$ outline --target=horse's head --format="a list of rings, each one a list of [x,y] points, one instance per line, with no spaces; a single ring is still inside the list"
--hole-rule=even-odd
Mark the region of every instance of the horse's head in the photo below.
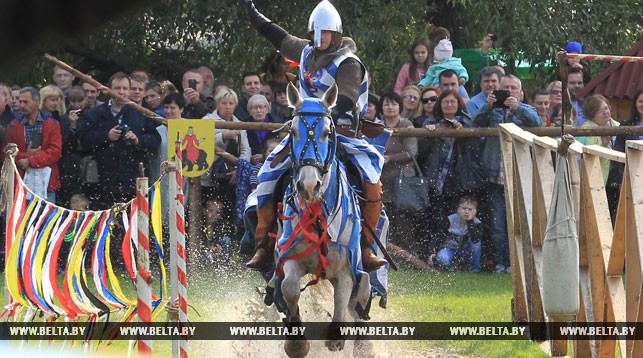
[[[335,106],[337,98],[337,87],[334,83],[324,95],[322,99],[312,98],[302,99],[298,91],[293,85],[289,83],[287,93],[289,105],[296,109],[290,130],[291,140],[291,156],[293,164],[295,189],[304,201],[316,201],[321,199],[323,193],[321,189],[324,176],[328,171],[335,157],[336,144],[335,135],[335,128],[330,115],[330,109]]]

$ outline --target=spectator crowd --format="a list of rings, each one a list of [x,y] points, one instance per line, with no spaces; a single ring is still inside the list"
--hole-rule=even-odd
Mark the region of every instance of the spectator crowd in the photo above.
[[[103,96],[91,83],[79,81],[68,71],[55,65],[52,72],[53,83],[39,89],[30,84],[10,85],[0,84],[0,138],[4,144],[15,143],[19,148],[15,163],[21,175],[30,183],[44,180],[44,185],[32,189],[50,202],[74,209],[106,209],[117,203],[129,201],[135,194],[135,179],[139,174],[138,163],[145,163],[145,172],[152,182],[160,177],[160,163],[167,158],[167,129],[123,103]],[[390,241],[431,264],[446,270],[510,272],[504,191],[505,180],[499,138],[392,137],[386,146],[382,176],[384,192],[383,200],[391,221]],[[432,28],[427,39],[418,40],[410,46],[408,63],[404,64],[390,90],[379,94],[369,93],[367,119],[382,123],[385,128],[423,128],[431,132],[443,128],[495,128],[501,123],[514,123],[522,127],[561,126],[562,83],[556,80],[528,97],[519,78],[488,62],[488,53],[495,40],[493,33],[484,37],[480,52],[486,64],[477,74],[468,73],[459,58],[453,57],[453,48],[447,29]],[[291,119],[293,114],[287,103],[286,84],[298,84],[297,76],[291,72],[289,60],[274,51],[253,71],[240,75],[240,92],[234,91],[233,84],[216,81],[213,71],[206,65],[185,71],[179,87],[164,79],[152,79],[148,70],[134,69],[128,74],[121,72],[114,73],[106,84],[112,91],[169,119],[181,118],[241,122],[283,123]],[[203,257],[211,264],[228,265],[243,236],[243,209],[247,197],[256,186],[258,169],[284,134],[274,132],[216,129],[216,152],[228,165],[223,177],[219,176],[220,166],[211,165],[210,171],[200,178],[202,200],[187,205],[202,205],[204,213],[202,240],[206,247]],[[643,91],[639,89],[632,105],[632,116],[618,121],[611,117],[609,101],[599,94],[579,99],[579,92],[591,78],[587,64],[568,59],[567,87],[573,109],[566,116],[574,126],[615,126],[624,120],[627,125],[642,125]],[[429,208],[421,213],[396,208],[392,190],[398,177],[415,173],[414,158],[429,183]],[[583,137],[582,142],[624,150],[624,138],[608,137]],[[604,160],[602,167],[606,183],[618,183],[619,166]],[[477,93],[468,93],[464,85],[475,80],[481,90]],[[570,41],[566,51],[582,53],[582,44]],[[250,245],[240,245],[245,255],[251,255],[254,248]],[[615,211],[614,197],[610,200],[610,207]]]

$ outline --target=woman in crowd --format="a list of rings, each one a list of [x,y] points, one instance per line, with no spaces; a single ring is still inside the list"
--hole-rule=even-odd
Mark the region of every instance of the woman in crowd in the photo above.
[[[625,165],[616,161],[611,161],[610,165],[610,169],[606,186],[606,189],[612,222],[614,222],[616,215],[620,193],[621,184],[623,179],[624,169]],[[627,126],[643,126],[643,86],[635,94],[633,98],[630,117],[622,121],[620,125]],[[623,152],[625,151],[625,142],[628,140],[643,140],[643,136],[630,135],[630,136],[620,135],[615,138],[613,149]]]
[[[265,95],[257,94],[249,98],[247,106],[247,109],[250,114],[253,121],[261,123],[280,123],[281,121],[271,115],[271,106]],[[274,133],[268,130],[255,130],[253,131],[248,131],[247,134],[248,141],[251,151],[251,164],[262,163],[265,158],[262,149],[264,143],[267,139],[279,137],[279,133]]]
[[[40,110],[46,118],[48,116],[53,116],[55,119],[60,120],[60,116],[66,113],[66,108],[65,104],[64,95],[61,89],[54,85],[47,85],[40,90]]]
[[[593,95],[586,98],[583,102],[583,109],[588,119],[581,127],[609,127],[618,126],[620,123],[612,119],[608,100],[603,95]],[[605,147],[612,148],[612,136],[592,136],[590,137],[579,137],[578,139],[582,144],[589,145],[599,145]],[[600,158],[602,172],[604,181],[606,182],[609,174],[610,160],[606,158]]]
[[[542,89],[535,92],[532,98],[531,104],[536,110],[538,115],[541,119],[542,127],[549,127],[553,125],[550,114],[551,112],[551,106],[550,95],[548,91]]]
[[[56,198],[58,206],[70,207],[70,200],[73,195],[83,193],[82,183],[77,180],[81,176],[81,162],[83,157],[87,155],[80,144],[77,131],[86,112],[86,100],[85,93],[82,87],[78,86],[74,86],[68,92],[70,107],[68,112],[64,115],[60,117],[60,123],[62,139],[62,154],[59,164],[61,183],[61,187],[58,192]],[[64,99],[58,102],[64,104]]]
[[[419,87],[415,86],[408,86],[403,89],[401,96],[403,101],[400,115],[402,119],[405,119],[411,121],[417,117],[421,114],[422,109],[420,105],[420,97],[421,91]]]
[[[368,108],[366,112],[363,117],[365,120],[372,121],[377,123],[381,123],[381,119],[378,112],[378,105],[379,99],[374,95],[369,93],[368,100]]]
[[[160,83],[154,81],[146,84],[143,105],[144,107],[149,109],[161,116],[165,116],[164,113],[164,109],[163,100],[166,94],[163,88]]]
[[[384,164],[381,175],[383,192],[382,202],[386,207],[391,219],[391,241],[407,249],[415,250],[413,223],[415,213],[396,209],[393,202],[394,196],[394,186],[399,175],[410,176],[414,175],[415,169],[412,158],[417,155],[417,137],[402,137],[396,136],[390,138],[386,146],[384,157]],[[382,115],[383,123],[386,129],[405,128],[413,128],[413,123],[401,117],[403,103],[401,98],[396,92],[388,92],[381,95],[379,102],[379,110]]]
[[[438,227],[437,223],[442,221],[435,221],[430,218],[441,218],[447,216],[456,209],[456,199],[464,195],[474,195],[476,190],[482,186],[483,181],[479,174],[477,167],[479,141],[478,137],[464,138],[444,137],[427,137],[420,145],[418,158],[425,177],[430,181],[430,210],[423,214],[425,227],[422,248],[421,256],[426,258],[432,254],[440,243],[447,228]],[[426,120],[423,126],[430,131],[446,128],[458,129],[464,127],[472,127],[472,120],[466,112],[466,106],[457,92],[448,89],[439,95],[433,110],[433,117]]]
[[[423,88],[421,93],[420,100],[422,107],[422,114],[414,119],[413,122],[415,128],[422,128],[425,121],[433,117],[433,110],[439,96],[441,92],[438,88],[432,86],[428,86]]]
[[[561,81],[553,81],[546,87],[546,91],[548,91],[550,95],[550,109],[553,109],[554,106],[562,103],[562,85]],[[551,111],[547,114],[551,114]]]
[[[411,85],[416,85],[425,76],[429,63],[429,45],[427,41],[423,39],[414,41],[409,51],[409,61],[402,66],[398,74],[394,89],[396,93],[400,94],[404,88]]]
[[[216,169],[216,163],[212,166],[212,170],[201,177],[202,193],[205,200],[213,198],[217,198],[223,201],[228,210],[234,210],[236,201],[241,200],[245,201],[247,193],[243,196],[237,195],[237,182],[238,176],[250,175],[250,170],[241,173],[235,168],[227,173],[228,179],[222,179],[218,182],[211,179],[212,171]],[[247,132],[243,130],[220,129],[216,128],[215,140],[216,150],[228,154],[237,159],[242,159],[249,163],[251,159],[251,152],[247,136]],[[233,113],[238,103],[238,97],[235,91],[229,88],[220,90],[216,93],[215,97],[216,109],[211,113],[202,118],[206,119],[212,119],[216,121],[241,122]],[[232,212],[229,212],[227,217],[232,218]]]

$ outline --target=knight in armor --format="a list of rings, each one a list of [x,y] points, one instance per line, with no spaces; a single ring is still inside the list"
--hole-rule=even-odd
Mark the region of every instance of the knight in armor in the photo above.
[[[374,254],[375,232],[382,209],[381,197],[382,191],[380,176],[383,164],[383,156],[361,136],[350,135],[350,130],[358,131],[359,121],[368,108],[368,76],[365,66],[355,54],[357,44],[350,38],[342,36],[342,23],[338,12],[329,1],[324,0],[317,5],[309,17],[308,32],[312,40],[294,37],[260,13],[251,0],[240,0],[245,7],[253,24],[260,34],[265,37],[278,48],[286,58],[299,59],[299,87],[303,98],[314,97],[321,98],[329,87],[335,82],[338,87],[337,105],[332,109],[332,118],[336,126],[338,144],[343,147],[345,156],[360,172],[364,180],[361,205],[362,216],[365,223],[362,224],[362,260],[363,268],[368,271],[375,270],[388,262]],[[268,235],[276,222],[276,207],[271,198],[277,183],[277,178],[292,166],[288,160],[277,154],[284,149],[287,138],[270,155],[259,172],[257,191],[257,210],[258,222],[255,234],[258,244],[254,257],[245,265],[252,269],[264,271],[269,268],[273,258],[275,238]]]

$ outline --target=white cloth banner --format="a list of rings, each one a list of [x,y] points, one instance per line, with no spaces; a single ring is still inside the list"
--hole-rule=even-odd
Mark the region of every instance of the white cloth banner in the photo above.
[[[23,180],[27,187],[32,191],[38,196],[46,200],[47,198],[47,190],[51,173],[51,167],[35,168],[28,167],[25,172],[24,178]]]

